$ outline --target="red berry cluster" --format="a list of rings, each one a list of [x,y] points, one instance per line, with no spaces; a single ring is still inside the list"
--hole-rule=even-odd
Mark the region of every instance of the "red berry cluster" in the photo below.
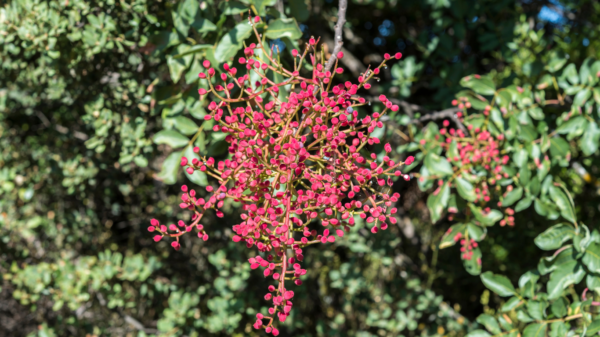
[[[201,197],[184,185],[180,207],[194,212],[190,226],[183,222],[167,227],[153,219],[149,230],[157,232],[156,242],[166,235],[174,240],[172,246],[178,250],[181,235],[196,228],[199,237],[208,238],[200,221],[208,209],[214,209],[218,217],[224,216],[221,210],[226,197],[242,204],[241,222],[233,227],[233,241],[242,242],[249,248],[254,247],[262,254],[249,259],[251,269],[263,268],[265,277],[271,277],[278,284],[270,285],[264,298],[272,303],[267,315],[258,314],[254,327],[278,336],[279,332],[273,325],[274,317],[284,322],[293,307],[294,292],[287,289],[286,280],[301,285],[300,277],[306,273],[300,264],[304,257],[303,250],[309,245],[317,243],[333,243],[355,224],[355,215],[370,223],[372,233],[388,228],[388,223],[395,223],[393,203],[399,199],[399,193],[389,194],[394,177],[410,178],[400,172],[399,166],[415,161],[411,156],[404,163],[396,162],[385,156],[380,160],[372,153],[364,157],[365,147],[381,143],[379,139],[369,136],[375,129],[383,127],[382,115],[400,109],[382,94],[379,98],[384,107],[383,111],[360,118],[357,108],[368,103],[357,95],[358,90],[367,86],[389,59],[400,59],[402,54],[386,55],[379,66],[360,75],[356,84],[349,82],[333,85],[333,77],[344,72],[336,64],[334,73],[325,68],[324,60],[317,61],[316,48],[318,41],[310,38],[303,53],[293,50],[294,68],[288,71],[273,56],[273,50],[266,51],[255,26],[253,27],[259,43],[248,45],[238,62],[248,71],[237,78],[238,69],[225,64],[219,77],[207,60],[203,64],[207,71],[198,76],[207,81],[210,90],[200,89],[199,95],[211,94],[214,99],[208,106],[209,113],[204,119],[216,121],[213,131],[227,133],[229,158],[221,161],[199,155],[193,158],[183,158],[181,164],[191,174],[198,169],[216,179],[217,185],[205,188],[209,195]],[[301,76],[302,65],[308,58],[313,69],[309,76]],[[267,75],[272,71],[285,79],[277,84]],[[283,86],[290,86],[291,92],[286,98],[280,93]],[[250,84],[250,73],[260,79]],[[386,143],[384,149],[388,154],[393,149]],[[256,49],[262,50],[262,57],[257,57]],[[340,52],[336,56],[340,60],[344,55]]]
[[[500,226],[506,226],[504,225],[514,226],[514,210],[511,208],[506,208],[504,214],[505,212],[505,217],[500,222]]]
[[[457,244],[460,240],[461,249],[460,247],[461,257],[464,260],[471,260],[473,257],[473,249],[478,247],[478,243],[472,238],[464,237],[462,232],[459,232],[454,235],[453,239]],[[452,233],[452,228],[449,228],[445,235]],[[481,260],[479,257],[476,262],[481,266]]]

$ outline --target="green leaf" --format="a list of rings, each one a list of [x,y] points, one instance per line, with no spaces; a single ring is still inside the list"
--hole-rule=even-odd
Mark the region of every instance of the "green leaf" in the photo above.
[[[573,284],[578,284],[582,280],[586,273],[582,265],[578,261],[574,260],[567,263],[562,264],[550,275],[550,279],[547,285],[548,299],[556,299],[563,295],[563,290]]]
[[[500,132],[504,132],[505,127],[504,126],[504,120],[501,113],[497,108],[493,108],[491,111],[490,115],[491,119],[499,130]]]
[[[480,276],[482,281],[486,287],[502,297],[512,296],[516,294],[515,288],[506,276],[491,273],[490,271],[484,273]]]
[[[476,199],[476,195],[472,184],[467,181],[461,177],[457,177],[455,180],[456,187],[458,194],[466,200],[469,201],[473,201]]]
[[[536,283],[540,277],[539,272],[532,270],[534,271],[529,271],[522,275],[519,279],[518,286],[519,284],[521,294],[525,297],[531,298],[535,297]]]
[[[276,0],[251,0],[251,4],[252,2],[254,4],[256,9],[260,16],[265,16],[267,13],[264,8],[268,6],[273,6],[276,4]]]
[[[291,0],[289,1],[290,11],[291,13],[297,20],[301,22],[307,20],[309,17],[310,13],[306,4],[305,0]]]
[[[183,116],[179,116],[174,119],[174,126],[182,133],[187,136],[189,136],[194,134],[198,131],[198,127],[195,122],[188,118]]]
[[[479,226],[476,225],[472,223],[468,223],[467,226],[467,230],[470,238],[471,238],[478,242],[482,241],[485,237],[487,233],[487,228]]]
[[[527,149],[522,148],[514,152],[512,159],[519,168],[523,166],[527,163],[528,159],[528,154],[526,150]]]
[[[573,245],[575,249],[579,252],[584,252],[592,241],[592,236],[591,238],[590,232],[587,226],[581,223],[580,224],[579,226],[576,230],[576,234],[573,238]]]
[[[176,28],[183,36],[187,36],[190,24],[193,21],[197,14],[199,9],[199,4],[197,0],[185,0],[180,2],[176,12],[172,12],[174,24]]]
[[[587,327],[586,336],[591,336],[596,335],[599,331],[600,333],[600,319],[596,319],[588,326]]]
[[[549,228],[535,238],[534,242],[540,249],[545,250],[554,250],[560,248],[562,244],[571,239],[575,234],[575,230],[571,225],[562,223],[553,226]]]
[[[587,248],[583,257],[582,262],[587,266],[589,270],[595,273],[600,273],[600,244],[592,242]]]
[[[580,147],[584,155],[588,156],[594,154],[598,149],[598,145],[600,137],[600,129],[595,121],[589,121],[587,126],[580,141]]]
[[[184,55],[179,58],[175,58],[173,54],[167,57],[167,63],[169,70],[170,75],[173,82],[177,83],[181,77],[182,74],[185,70],[190,64],[193,58],[193,55]],[[177,46],[176,55],[180,55],[192,48],[188,45],[181,44]]]
[[[576,116],[571,118],[567,121],[559,126],[556,130],[556,133],[561,134],[569,134],[569,135],[573,134],[582,133],[585,128],[587,124],[587,120],[582,116]]]
[[[479,329],[471,331],[468,335],[467,333],[466,337],[491,337],[492,335],[487,332],[487,331]]]
[[[543,180],[546,176],[548,173],[550,169],[551,163],[549,160],[543,160],[541,164],[541,167],[538,168],[537,177],[539,181],[543,181]]]
[[[571,247],[570,247],[560,252],[558,255],[544,258],[540,259],[538,265],[538,269],[541,275],[545,275],[556,270],[564,265],[568,265],[574,263],[572,262],[577,262],[577,258],[576,251]]]
[[[185,83],[190,84],[199,82],[199,78],[198,75],[199,73],[204,71],[204,69],[198,57],[196,57],[192,62],[191,66],[189,67],[184,76],[185,82]],[[201,83],[199,87],[206,87],[207,85],[208,84],[202,83]],[[188,107],[188,109],[190,108],[192,107]]]
[[[581,66],[579,72],[580,80],[582,84],[589,84],[593,85],[594,84],[594,80],[596,73],[592,74],[593,64],[594,59],[589,57],[584,60],[584,61]]]
[[[540,107],[533,107],[527,110],[529,114],[531,117],[532,118],[536,120],[543,120],[545,117],[545,115],[543,111]]]
[[[526,310],[517,310],[517,320],[523,323],[528,323],[534,321],[534,319],[527,314]],[[525,308],[520,308],[523,309]]]
[[[534,197],[525,197],[517,203],[514,209],[515,212],[519,212],[526,209],[530,207],[534,199]]]
[[[481,324],[490,332],[495,335],[500,333],[502,332],[498,323],[494,317],[490,315],[484,314],[483,314],[478,317],[477,317],[476,321]]]
[[[551,308],[551,312],[558,318],[565,316],[568,312],[568,303],[566,299],[562,297],[560,297],[552,303]]]
[[[551,328],[550,337],[563,337],[567,336],[567,328],[565,322],[561,321],[556,321],[558,322],[554,322],[551,324]]]
[[[474,275],[479,275],[481,272],[481,259],[482,255],[481,251],[479,247],[478,247],[471,249],[471,254],[468,259],[462,258],[462,256],[461,256],[465,269],[469,274]]]
[[[566,55],[561,51],[554,51],[551,56],[550,60],[546,66],[547,70],[553,73],[558,71],[566,64],[567,60]]]
[[[537,320],[543,320],[545,316],[545,311],[548,304],[546,301],[541,300],[531,300],[527,301],[527,308],[529,315],[533,318]]]
[[[466,230],[466,225],[464,224],[455,224],[448,229],[442,238],[440,242],[439,248],[442,249],[452,246],[457,243],[454,239],[455,237],[458,233],[462,233]]]
[[[563,138],[559,137],[554,137],[550,139],[550,152],[553,158],[562,158],[566,157],[569,152],[569,145]]]
[[[521,186],[525,186],[528,184],[529,184],[531,177],[531,172],[527,166],[528,165],[524,165],[520,168],[519,173],[519,182]]]
[[[592,93],[591,89],[587,87],[585,87],[576,94],[573,100],[573,105],[576,106],[581,106],[591,97]]]
[[[431,175],[429,171],[425,165],[422,165],[421,168],[420,172],[420,176],[421,178],[417,180],[417,183],[421,191],[425,191],[433,187],[435,180],[431,178],[430,179]]]
[[[454,159],[458,159],[460,158],[460,154],[457,147],[457,142],[453,140],[450,144],[446,153],[447,157],[449,158],[453,158],[451,164],[458,167],[462,167],[462,161],[458,160],[454,160]]]
[[[172,81],[176,83],[177,82],[178,82],[182,74],[186,67],[184,63],[181,60],[172,58],[173,57],[168,57],[167,60],[167,64],[169,68]]]
[[[494,95],[495,91],[496,91],[496,87],[494,83],[491,79],[486,76],[484,76],[477,78],[473,75],[467,76],[461,79],[460,84],[461,86],[472,89],[475,92],[482,95]]]
[[[165,160],[162,165],[161,172],[155,177],[159,180],[168,185],[175,184],[177,180],[177,172],[180,167],[181,159],[182,154],[181,151],[177,151],[170,154]]]
[[[600,295],[600,275],[592,273],[589,273],[586,277],[586,284],[589,289],[593,291],[598,295]]]
[[[430,211],[430,215],[432,223],[436,223],[441,217],[443,212],[447,205],[450,195],[450,189],[446,183],[441,188],[437,194],[430,194],[427,200],[427,205]]]
[[[523,331],[522,337],[545,337],[546,335],[547,324],[545,323],[534,323],[536,324],[531,324],[526,327]]]
[[[516,308],[521,304],[523,303],[518,297],[514,296],[515,297],[511,297],[506,303],[504,303],[500,309],[501,312],[507,312],[512,310]]]
[[[532,179],[528,187],[532,195],[532,199],[540,193],[541,187],[540,179],[537,176]]]
[[[469,202],[469,206],[472,212],[480,223],[485,226],[492,226],[503,217],[502,213],[500,211],[493,209],[489,212],[484,214],[484,212],[478,207],[470,203]]]
[[[187,137],[174,130],[162,130],[153,136],[153,140],[155,144],[166,144],[173,148],[178,148],[187,145],[189,141]]]
[[[564,69],[562,75],[561,73],[561,77],[565,78],[573,85],[579,84],[579,76],[578,76],[575,64],[571,63],[565,68]]]
[[[518,200],[520,200],[523,194],[523,188],[519,187],[518,187],[507,193],[505,197],[502,200],[502,207],[508,207],[515,203]]]
[[[283,18],[270,21],[267,29],[265,33],[265,36],[270,39],[275,39],[285,37],[295,40],[299,39],[302,35],[302,33],[298,26],[294,18],[288,18],[286,19]]]
[[[517,337],[516,334],[518,334],[518,330],[514,330],[515,326],[514,327],[512,320],[507,316],[509,315],[500,315],[502,316],[497,316],[497,319],[502,329],[503,329],[511,332],[505,337]]]
[[[215,50],[214,55],[216,60],[220,63],[224,62],[235,56],[237,52],[241,49],[243,45],[243,41],[249,37],[252,33],[252,26],[247,23],[249,22],[241,22],[235,26],[232,30],[225,35],[218,44]]]
[[[139,167],[147,167],[148,165],[148,160],[143,156],[139,155],[139,156],[134,157],[133,162]]]
[[[453,170],[451,165],[450,165],[445,157],[441,157],[435,154],[430,152],[425,156],[424,163],[428,170],[431,175],[441,176],[441,177],[453,174]]]
[[[549,186],[549,193],[551,198],[561,211],[561,215],[570,222],[574,223],[576,222],[575,213],[573,208],[568,198],[561,190],[561,189],[555,186]]]
[[[230,1],[232,0],[228,1],[224,1],[219,4],[219,10],[225,15],[234,15],[242,13],[247,13],[249,9],[247,6],[240,2],[236,1]],[[243,23],[248,24],[247,20],[243,20]]]
[[[199,44],[193,46],[182,52],[173,56],[174,59],[178,59],[188,55],[194,54],[205,49],[212,48],[213,46],[209,44]]]
[[[217,26],[214,23],[207,19],[200,17],[197,16],[195,20],[191,25],[191,27],[195,29],[197,32],[201,33],[205,33],[215,31],[217,30]]]

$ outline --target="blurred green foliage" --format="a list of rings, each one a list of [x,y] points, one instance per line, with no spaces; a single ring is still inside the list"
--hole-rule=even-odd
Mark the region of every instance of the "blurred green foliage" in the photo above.
[[[279,47],[284,62],[290,62],[289,52],[313,34],[331,41],[337,2],[316,0],[262,1],[149,1],[14,0],[0,6],[0,272],[3,278],[1,300],[15,305],[0,306],[0,332],[5,335],[57,336],[110,335],[136,336],[155,335],[252,335],[255,310],[264,310],[262,276],[249,271],[247,252],[231,242],[229,229],[239,217],[233,204],[228,205],[225,219],[208,218],[209,243],[186,237],[181,251],[175,252],[164,242],[155,244],[145,230],[151,216],[165,221],[186,216],[177,209],[176,182],[207,184],[204,175],[185,177],[178,167],[179,158],[194,145],[213,157],[225,156],[223,137],[209,131],[213,124],[203,121],[205,102],[197,100],[198,76],[204,58],[218,65],[238,55],[243,38],[249,37],[248,9],[264,18],[267,40]],[[574,78],[582,76],[586,58],[598,54],[598,3],[590,1],[376,1],[354,0],[349,3],[344,40],[344,64],[355,78],[366,64],[377,63],[384,52],[402,51],[406,58],[386,71],[369,95],[383,94],[413,103],[391,118],[381,138],[398,146],[398,157],[407,149],[403,136],[413,139],[426,125],[406,126],[411,118],[450,106],[466,75],[486,73],[496,88],[530,85],[532,98],[549,74],[557,74],[557,84],[573,101],[568,104],[584,107],[596,98],[595,82],[584,85]],[[428,194],[420,190],[416,182],[398,182],[394,189],[401,193],[399,223],[382,235],[371,235],[360,222],[351,233],[327,250],[307,250],[306,263],[310,268],[303,285],[294,289],[300,300],[281,332],[296,336],[462,336],[482,326],[490,327],[504,300],[486,289],[480,278],[466,273],[456,254],[436,249],[450,223],[444,219],[432,226],[426,203]],[[567,141],[549,149],[553,161],[568,152],[581,163],[557,159],[549,173],[567,185],[575,199],[577,217],[591,228],[598,211],[597,172],[597,137],[578,126],[560,126],[565,109],[543,110]],[[481,248],[485,270],[505,274],[514,285],[522,274],[535,267],[542,254],[531,242],[549,227],[548,220],[530,208],[516,215],[516,228],[490,227]],[[559,318],[563,307],[554,301],[550,309]],[[559,19],[549,21],[541,14],[554,11]],[[581,285],[564,290],[579,294]],[[548,82],[549,95],[557,93]],[[537,121],[535,110],[528,115]]]

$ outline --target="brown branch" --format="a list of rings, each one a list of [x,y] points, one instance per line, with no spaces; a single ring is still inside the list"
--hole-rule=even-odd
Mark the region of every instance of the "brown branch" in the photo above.
[[[462,123],[455,114],[462,110],[458,108],[450,108],[441,111],[429,113],[424,115],[417,119],[413,119],[410,123],[420,123],[431,120],[436,120],[443,119],[447,118],[452,119],[459,129],[465,132],[467,131]]]
[[[339,0],[339,5],[337,22],[335,28],[335,37],[334,35],[335,44],[334,48],[330,57],[325,66],[324,72],[330,71],[331,68],[334,64],[337,59],[337,53],[342,50],[343,42],[342,36],[343,32],[343,27],[346,21],[347,0]]]
[[[337,23],[335,27],[335,40],[337,41],[331,55],[326,64],[323,72],[329,71],[337,59],[337,53],[341,50],[343,43],[342,34],[344,25],[346,21],[345,15],[346,15],[347,4],[347,0],[339,0],[339,4],[338,15]],[[300,123],[301,125],[307,115],[303,113]],[[293,134],[295,135],[298,129],[293,128]],[[315,89],[315,93],[317,92],[319,87],[317,86]]]
[[[360,76],[360,74],[365,72],[367,68],[363,64],[362,62],[349,51],[345,48],[342,47],[340,50],[344,53],[344,58],[340,60],[343,65],[347,68],[354,77]],[[319,32],[319,35],[322,37],[324,44],[325,42],[332,51],[335,47],[335,42],[330,35],[325,32]]]
[[[415,112],[422,112],[426,114],[431,114],[431,111],[421,106],[398,99],[394,98],[388,98],[387,99],[394,104],[399,105],[404,111],[412,120]],[[377,101],[380,99],[375,96],[369,96],[364,98],[370,101]],[[416,121],[412,121],[413,123]],[[370,93],[373,94],[374,92]]]

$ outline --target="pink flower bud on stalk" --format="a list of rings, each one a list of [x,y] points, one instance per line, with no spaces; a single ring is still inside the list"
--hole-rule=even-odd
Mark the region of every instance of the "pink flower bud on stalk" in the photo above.
[[[411,155],[403,162],[395,162],[387,156],[380,162],[375,155],[365,156],[364,146],[378,144],[380,140],[369,135],[382,126],[381,117],[391,111],[398,111],[399,107],[382,95],[383,110],[359,120],[355,107],[367,105],[366,100],[357,95],[359,90],[370,86],[369,82],[389,60],[402,58],[401,54],[385,55],[385,61],[372,71],[361,75],[357,82],[333,83],[335,75],[344,72],[341,68],[331,71],[315,60],[317,41],[311,37],[303,55],[292,49],[293,58],[299,57],[293,70],[284,69],[264,50],[268,62],[255,56],[254,50],[265,46],[252,44],[244,50],[245,57],[238,61],[248,72],[235,82],[225,73],[215,81],[223,83],[214,86],[210,79],[206,81],[207,89],[199,89],[199,94],[211,98],[204,120],[215,120],[214,132],[224,132],[232,159],[220,161],[203,156],[197,147],[193,149],[194,158],[182,157],[181,164],[190,175],[199,169],[217,180],[199,193],[183,185],[180,207],[194,212],[190,222],[181,222],[168,228],[153,220],[148,230],[159,233],[153,239],[158,242],[165,236],[175,240],[170,243],[175,250],[181,249],[179,237],[194,229],[205,242],[209,237],[200,222],[207,211],[213,208],[218,218],[225,216],[221,210],[225,199],[232,199],[242,205],[241,222],[233,226],[232,240],[267,255],[266,259],[259,255],[248,260],[252,269],[262,268],[264,276],[275,279],[277,285],[270,285],[265,300],[272,302],[268,316],[258,315],[254,327],[278,335],[278,330],[273,326],[275,317],[284,322],[293,307],[294,292],[287,288],[285,281],[290,280],[296,285],[302,285],[300,277],[307,273],[301,266],[306,246],[318,243],[333,243],[353,227],[355,215],[367,220],[372,233],[386,230],[389,223],[396,224],[394,203],[401,196],[397,193],[390,195],[393,178],[411,179],[398,169],[415,161]],[[266,77],[267,70],[280,73],[287,81],[275,84]],[[215,71],[206,59],[202,64],[208,71],[199,75],[201,79],[214,78]],[[280,97],[278,87],[290,84],[297,88],[286,97]],[[306,77],[301,72],[303,62],[312,62],[314,72]],[[257,85],[247,86],[251,72],[260,78]],[[223,69],[233,76],[239,70],[226,64]],[[309,229],[309,224],[318,220],[320,229]],[[384,144],[385,153],[392,153],[391,145]],[[237,86],[243,95],[230,93]],[[373,191],[373,186],[383,186],[380,191]],[[342,59],[344,54],[338,51],[337,58]]]

